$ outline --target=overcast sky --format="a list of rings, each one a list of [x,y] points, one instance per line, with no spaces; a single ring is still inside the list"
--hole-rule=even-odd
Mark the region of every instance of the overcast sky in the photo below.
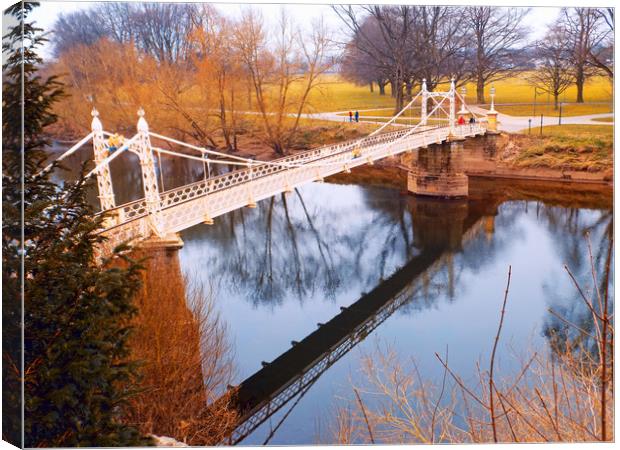
[[[267,20],[277,17],[280,8],[285,7],[291,14],[296,22],[302,24],[308,24],[315,18],[323,17],[326,23],[338,37],[338,33],[346,34],[346,30],[339,19],[331,9],[328,1],[320,0],[315,4],[299,1],[291,1],[287,2],[254,4],[256,8],[262,10],[264,16]],[[50,30],[60,13],[66,13],[90,7],[99,2],[78,1],[53,1],[43,0],[40,7],[35,8],[31,16],[44,30]],[[531,27],[532,33],[529,39],[533,40],[541,38],[547,25],[555,20],[559,11],[559,7],[533,7],[526,24]],[[250,2],[226,3],[216,3],[218,10],[227,15],[238,16],[243,7]],[[420,4],[433,2],[423,1],[405,1],[401,3]],[[47,47],[44,51],[44,56],[49,56]],[[490,3],[478,0],[474,3]],[[440,1],[443,4],[456,2]],[[399,3],[393,0],[389,3]],[[53,35],[49,38],[53,42]],[[380,1],[376,3],[384,3]]]

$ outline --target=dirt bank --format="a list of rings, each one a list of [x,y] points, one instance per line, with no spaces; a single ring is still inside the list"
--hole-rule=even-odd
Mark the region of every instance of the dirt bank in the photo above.
[[[600,139],[582,138],[566,139],[555,136],[535,137],[524,135],[507,135],[503,134],[495,137],[487,137],[466,142],[464,146],[464,170],[470,176],[501,178],[512,178],[528,180],[550,180],[583,183],[602,183],[611,185],[613,181],[613,143],[604,138]]]

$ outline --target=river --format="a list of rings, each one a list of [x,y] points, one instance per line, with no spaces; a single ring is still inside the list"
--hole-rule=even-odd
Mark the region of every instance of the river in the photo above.
[[[260,201],[255,209],[244,208],[215,219],[215,225],[198,225],[181,233],[184,245],[179,254],[183,273],[209,289],[226,324],[234,352],[237,384],[291,348],[291,341],[300,341],[331,319],[418,256],[431,252],[437,256],[434,265],[410,280],[410,296],[387,319],[325,371],[298,402],[293,399],[241,443],[262,444],[286,413],[286,419],[269,440],[271,444],[309,444],[329,440],[329,429],[336,407],[353,398],[351,383],[362,383],[361,358],[377,354],[378,349],[392,349],[406,368],[414,360],[423,380],[440,383],[443,370],[434,353],[444,354],[448,348],[450,367],[467,381],[476,379],[476,364],[487,365],[498,324],[509,266],[513,271],[498,361],[499,373],[509,375],[520,367],[520,358],[535,350],[547,349],[550,330],[564,327],[548,310],[552,308],[573,321],[585,320],[587,313],[563,266],[567,265],[586,288],[592,287],[586,233],[591,241],[598,272],[602,273],[612,224],[612,189],[587,186],[470,178],[470,198],[459,201],[420,199],[402,192],[403,184],[396,181],[379,186],[355,181],[355,170],[349,183],[346,178],[303,186],[288,194]],[[116,162],[115,190],[126,201],[140,194],[140,179],[130,159]],[[201,174],[199,167],[189,165],[170,169],[165,178],[177,185]],[[75,159],[68,164],[75,169],[79,162]]]

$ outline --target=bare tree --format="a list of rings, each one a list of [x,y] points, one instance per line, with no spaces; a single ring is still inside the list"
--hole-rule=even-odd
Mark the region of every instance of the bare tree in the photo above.
[[[565,30],[565,35],[569,48],[568,58],[571,63],[577,90],[577,96],[576,100],[579,104],[584,102],[584,86],[586,79],[594,73],[589,63],[591,53],[601,40],[601,35],[599,24],[600,17],[596,9],[590,8],[563,8],[561,18],[561,24]]]
[[[374,92],[374,83],[378,85],[380,95],[385,95],[385,87],[388,82],[388,77],[386,76],[385,69],[375,64],[375,61],[359,50],[352,41],[346,44],[340,64],[340,73],[345,79],[360,85],[369,84],[371,92]]]
[[[403,87],[406,80],[410,78],[408,69],[414,57],[414,48],[407,44],[413,41],[413,7],[407,6],[369,6],[355,7],[348,5],[333,6],[334,10],[351,32],[351,42],[361,55],[365,55],[364,60],[375,68],[380,73],[385,73],[389,78],[396,101],[395,110],[400,111],[404,104],[404,98]]]
[[[514,57],[517,46],[522,43],[527,33],[527,28],[523,26],[523,20],[531,10],[524,8],[502,8],[486,6],[471,6],[464,9],[467,23],[472,33],[473,48],[471,48],[472,74],[476,81],[477,103],[485,103],[484,94],[484,87],[488,83],[510,76],[518,66],[518,60]]]
[[[590,49],[589,56],[589,61],[592,66],[604,72],[609,78],[613,79],[614,72],[613,68],[614,62],[614,8],[604,8],[602,9],[597,9],[596,13],[599,19],[599,34],[600,40]]]
[[[67,14],[60,13],[54,25],[54,53],[57,57],[61,54],[66,52],[78,44],[85,45],[91,45],[107,35],[107,33],[101,22],[95,20],[91,17],[93,12],[92,10],[86,10]]]
[[[432,6],[433,7],[422,6],[424,7],[416,7],[415,16],[415,32],[413,44],[416,50],[416,56],[413,62],[416,66],[415,77],[419,80],[426,79],[428,89],[432,91],[441,82],[452,77],[462,82],[466,77],[467,68],[466,63],[468,59],[466,53],[469,38],[469,34],[464,22],[464,16],[461,8]]]
[[[193,18],[197,12],[198,5],[189,4],[105,2],[85,11],[79,11],[65,15],[61,15],[54,25],[55,41],[54,51],[57,56],[78,45],[91,45],[104,38],[120,44],[132,43],[140,50],[162,62],[178,63],[187,60],[191,50],[187,37],[193,29]]]
[[[249,76],[267,141],[278,154],[284,154],[296,137],[301,117],[308,103],[310,93],[320,84],[320,78],[332,65],[332,60],[328,57],[331,40],[322,21],[316,22],[309,35],[304,40],[299,31],[294,28],[286,12],[282,10],[274,47],[270,48],[267,30],[259,13],[252,9],[246,9],[234,33],[235,47]]]
[[[237,151],[237,104],[243,90],[242,81],[246,74],[242,72],[240,58],[233,45],[233,25],[229,20],[218,14],[216,10],[210,5],[201,5],[195,19],[195,29],[190,38],[196,50],[192,60],[196,73],[196,83],[201,89],[205,97],[213,96],[212,102],[215,107],[227,151]]]
[[[554,108],[557,109],[559,96],[573,83],[574,79],[571,63],[567,55],[571,50],[568,43],[565,29],[559,26],[552,27],[543,40],[536,43],[538,64],[538,69],[528,78],[531,83],[541,90],[548,93],[554,97]]]
[[[198,5],[189,3],[185,4],[179,3],[139,3],[135,5],[136,9],[132,22],[135,31],[136,45],[146,53],[151,55],[161,62],[177,63],[188,60],[190,48],[189,36],[193,30],[194,24],[193,18],[197,12]]]

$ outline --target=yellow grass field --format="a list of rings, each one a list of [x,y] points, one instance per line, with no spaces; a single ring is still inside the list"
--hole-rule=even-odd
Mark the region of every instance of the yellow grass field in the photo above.
[[[534,103],[534,87],[527,80],[527,73],[492,83],[496,89],[495,103]],[[584,90],[584,98],[585,102],[612,102],[612,97],[613,87],[608,78],[599,76],[590,78],[586,83]],[[576,87],[572,86],[560,96],[560,101],[565,102],[576,102]],[[467,90],[466,100],[469,102],[475,102],[475,83],[470,83],[466,86]],[[536,97],[537,103],[552,103],[553,97],[539,93]],[[485,101],[490,102],[489,92],[491,85],[485,86]]]
[[[358,110],[373,110],[371,115],[390,115],[390,110],[374,111],[383,108],[394,108],[394,100],[391,96],[389,86],[386,89],[386,95],[380,96],[377,86],[372,94],[368,86],[358,86],[343,80],[339,75],[331,74],[324,76],[320,87],[310,95],[310,110],[318,112]],[[612,90],[612,85],[606,77],[593,77],[586,82],[584,95],[586,102],[606,102],[610,105],[567,105],[563,110],[563,114],[570,115],[576,115],[611,112]],[[500,104],[505,103],[525,103],[530,104],[534,102],[534,88],[527,82],[527,74],[520,75],[493,83],[496,89],[495,102]],[[562,95],[560,100],[564,102],[574,102],[576,98],[576,89],[573,85]],[[468,103],[475,103],[475,83],[469,83],[465,86],[467,90],[466,99]],[[537,103],[551,103],[552,99],[545,94],[539,94],[536,99]],[[533,114],[528,106],[524,110],[512,109],[514,113],[526,115]],[[485,89],[485,101],[490,102],[489,94],[490,84]],[[447,84],[438,86],[438,89],[444,89],[448,87]],[[510,114],[509,109],[505,113]]]
[[[309,108],[311,112],[323,112],[344,111],[360,109],[381,108],[393,108],[395,104],[394,100],[390,94],[389,88],[386,88],[386,95],[381,96],[378,91],[378,87],[375,85],[375,92],[371,93],[368,85],[364,86],[358,86],[354,84],[343,80],[337,75],[324,75],[320,86],[311,93],[309,100]]]
[[[599,140],[607,142],[613,140],[613,126],[605,125],[564,125],[560,126],[543,126],[543,136],[554,137],[559,140],[566,139],[571,140],[578,139],[584,142],[590,140],[590,143],[598,143]]]
[[[545,116],[558,117],[560,112],[559,107],[556,111],[553,104],[531,104],[525,105],[498,105],[496,108],[498,112],[514,116],[526,116],[528,117],[544,115]],[[573,116],[577,116],[593,114],[613,113],[613,105],[610,103],[591,103],[575,104],[570,104],[562,105],[562,117]]]

